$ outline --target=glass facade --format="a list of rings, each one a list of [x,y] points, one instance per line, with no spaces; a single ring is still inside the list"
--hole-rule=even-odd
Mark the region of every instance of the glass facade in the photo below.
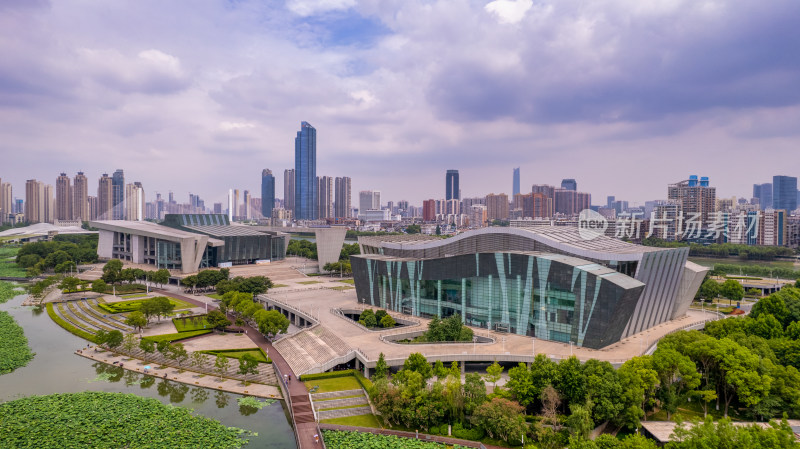
[[[261,187],[261,197],[262,201],[261,206],[261,215],[265,218],[270,218],[274,207],[275,197],[275,179],[272,173],[269,169],[264,169],[262,172]]]
[[[351,256],[359,302],[408,314],[428,318],[435,316],[446,317],[459,313],[467,325],[596,348],[618,342],[645,285],[616,271],[588,261],[554,254],[497,252],[421,260],[400,259],[379,255]]]
[[[456,170],[451,169],[446,171],[446,200],[460,199],[459,172]]]
[[[788,213],[794,211],[797,207],[797,178],[789,176],[773,176],[773,196],[772,207],[777,210],[786,210]]]
[[[313,220],[318,218],[317,208],[318,204],[317,193],[315,186],[316,176],[316,129],[307,122],[301,122],[301,130],[297,134],[295,141],[295,218],[301,220]]]

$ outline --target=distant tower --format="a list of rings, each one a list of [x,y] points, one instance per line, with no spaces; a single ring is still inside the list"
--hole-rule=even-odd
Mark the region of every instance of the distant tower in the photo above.
[[[351,217],[351,178],[347,177],[335,177],[335,218],[339,219]]]
[[[107,175],[109,174],[103,174],[99,180],[97,197],[98,199],[97,218],[100,220],[114,220],[113,209],[113,183],[112,178]]]
[[[518,194],[520,194],[520,168],[518,167],[513,169],[513,180],[512,193],[512,197]]]
[[[125,211],[124,207],[125,189],[125,181],[123,169],[117,169],[112,176],[113,215],[113,219],[118,220],[123,220]]]
[[[83,172],[78,172],[74,178],[73,191],[73,218],[82,221],[90,221],[90,214],[88,198],[88,180]]]
[[[269,169],[262,170],[261,187],[261,214],[263,218],[270,218],[274,207],[275,199],[275,178]]]
[[[317,191],[315,187],[316,179],[316,129],[307,122],[303,121],[295,139],[295,217],[299,220],[313,220],[318,218],[318,206]]]
[[[460,200],[459,170],[451,169],[446,171],[446,200]]]
[[[797,178],[789,176],[773,176],[773,198],[772,207],[776,210],[784,210],[787,212],[793,212],[797,207]]]
[[[292,211],[294,214],[295,204],[295,169],[285,169],[284,174],[284,209]]]
[[[563,179],[561,183],[561,188],[564,189],[573,191],[577,191],[577,183],[575,179],[569,178],[567,179]]]

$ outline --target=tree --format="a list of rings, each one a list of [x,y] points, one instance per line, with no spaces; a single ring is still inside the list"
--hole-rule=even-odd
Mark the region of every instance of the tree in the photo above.
[[[206,316],[206,321],[213,329],[220,330],[226,327],[231,325],[231,323],[223,313],[218,310],[211,310]]]
[[[527,433],[528,427],[524,419],[524,407],[513,401],[502,398],[493,398],[491,401],[483,404],[476,409],[473,415],[473,422],[485,430],[488,435],[493,438],[498,437],[504,441],[508,442],[510,438],[516,439],[521,437]]]
[[[485,402],[486,398],[486,386],[480,374],[476,373],[469,373],[465,375],[465,382],[463,387],[464,395],[464,410],[467,415],[472,415],[479,406]]]
[[[108,332],[105,342],[105,344],[109,349],[113,350],[119,346],[123,343],[124,336],[122,332],[118,330],[112,330]]]
[[[179,367],[182,371],[182,364],[188,359],[189,355],[187,351],[182,343],[176,343],[170,347],[170,358],[174,360],[179,364]]]
[[[107,286],[106,282],[101,279],[96,280],[92,282],[92,286],[91,288],[92,292],[104,294],[107,290]]]
[[[489,382],[493,383],[494,388],[496,391],[496,385],[498,381],[499,381],[504,370],[504,368],[495,361],[494,363],[487,367],[486,372],[487,372],[486,379]]]
[[[388,364],[386,363],[384,354],[381,352],[379,356],[377,363],[376,361],[375,372],[372,379],[386,378],[388,376],[389,370]]]
[[[623,402],[626,406],[616,420],[632,429],[639,427],[641,419],[645,417],[645,408],[652,404],[655,391],[658,381],[658,373],[652,369],[651,356],[638,356],[627,361],[618,370],[620,382],[624,387],[623,392]]]
[[[156,349],[162,356],[169,359],[172,351],[172,345],[169,341],[165,340],[161,340],[156,343]]]
[[[128,316],[125,321],[125,325],[126,324],[133,327],[141,332],[141,331],[148,323],[148,321],[144,314],[140,311],[132,311]]]
[[[558,416],[558,409],[561,403],[561,399],[556,389],[551,386],[553,385],[548,385],[543,390],[541,394],[543,423],[549,423],[557,432],[559,427]]]
[[[63,290],[64,290],[68,293],[70,292],[77,291],[77,288],[81,281],[75,277],[65,277],[61,282],[58,287]]]
[[[712,279],[706,279],[698,290],[700,297],[707,299],[712,300],[718,296],[720,291],[720,284],[716,281]]]
[[[743,298],[744,294],[744,288],[740,283],[733,279],[729,279],[724,282],[720,288],[720,294],[729,300],[729,304],[735,301],[739,301]]]
[[[95,333],[94,338],[95,343],[99,345],[103,345],[107,342],[108,338],[108,332],[103,329],[100,329]]]
[[[144,338],[140,340],[139,345],[140,349],[144,352],[145,357],[145,361],[147,364],[148,354],[155,352],[156,348],[155,342],[153,340],[145,339]]]
[[[279,334],[284,334],[288,331],[289,319],[277,310],[271,310],[267,311],[262,309],[254,313],[253,317],[258,326],[259,332],[264,335],[273,337]]]
[[[158,303],[152,300],[144,300],[141,304],[138,311],[142,313],[146,320],[148,325],[151,319],[161,313]]]
[[[250,374],[258,374],[258,362],[252,355],[248,354],[244,354],[239,360],[239,367],[238,372],[245,376],[245,385],[247,385],[247,376]]]
[[[191,287],[192,291],[193,294],[195,289],[199,282],[199,279],[197,275],[191,275],[181,280],[181,284],[186,287]]]
[[[394,318],[387,314],[381,318],[379,322],[381,327],[384,328],[391,328],[395,326],[396,322]]]
[[[195,351],[191,353],[190,359],[191,358],[190,362],[192,367],[198,368],[202,367],[207,363],[208,359],[207,355],[199,351]]]
[[[54,267],[54,271],[57,273],[64,273],[71,272],[76,270],[77,266],[73,261],[69,260],[59,264]]]
[[[679,404],[684,402],[689,393],[699,386],[702,381],[694,363],[689,357],[669,348],[658,348],[652,356],[652,366],[658,375],[659,381],[658,395],[663,407],[667,412],[667,420],[671,419],[672,413],[676,412]]]
[[[418,224],[411,224],[406,227],[405,232],[408,234],[419,234],[421,231],[421,226]]]
[[[160,319],[167,316],[174,310],[175,304],[170,301],[169,298],[163,296],[159,296],[146,301],[153,304],[153,311]]]
[[[591,411],[595,422],[599,422],[610,421],[620,415],[624,407],[622,400],[622,393],[623,387],[620,383],[619,376],[617,372],[609,362],[602,362],[595,359],[590,359],[583,364],[583,372],[585,377],[587,401],[591,401],[593,405]]]
[[[103,272],[102,279],[107,283],[114,284],[119,281],[123,265],[121,261],[117,259],[113,259],[107,262],[103,268]]]
[[[433,371],[431,365],[421,353],[412,353],[405,361],[403,367],[403,371],[411,371],[419,373],[422,377],[422,381],[426,381],[433,376]]]
[[[559,362],[555,381],[553,385],[560,394],[563,399],[569,404],[584,404],[586,397],[586,381],[581,363],[574,355]]]
[[[365,309],[359,316],[358,322],[364,326],[370,328],[377,327],[377,320],[373,310],[371,309]]]
[[[215,373],[217,373],[220,380],[222,380],[223,376],[227,372],[229,365],[229,359],[225,356],[221,354],[218,354],[215,360],[215,366],[214,364]]]
[[[693,392],[694,396],[701,401],[703,408],[705,418],[707,416],[708,408],[708,403],[717,399],[718,397],[715,390],[697,390]]]
[[[127,333],[129,334],[125,334],[122,345],[123,350],[130,355],[136,347],[137,347],[138,343],[136,335],[132,333]]]
[[[441,228],[439,224],[438,223],[435,230],[435,234],[437,235],[441,235]]]
[[[170,274],[169,270],[163,268],[156,271],[152,274],[152,281],[160,286],[169,282]]]
[[[591,406],[591,401],[587,405],[571,404],[570,407],[571,414],[566,420],[565,424],[569,429],[572,436],[579,439],[587,439],[594,427],[594,423],[592,419]]]

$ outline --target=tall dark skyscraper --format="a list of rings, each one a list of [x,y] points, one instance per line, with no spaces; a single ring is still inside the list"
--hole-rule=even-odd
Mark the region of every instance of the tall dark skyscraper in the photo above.
[[[347,177],[335,177],[335,218],[351,218],[351,178]]]
[[[512,195],[515,195],[520,194],[520,168],[518,167],[513,169],[513,178]]]
[[[561,188],[564,189],[568,190],[577,191],[577,183],[575,179],[567,178],[569,179],[563,179],[561,183]]]
[[[125,181],[123,169],[117,169],[112,176],[112,202],[113,212],[111,215],[114,220],[123,220],[125,211],[124,205],[125,191]]]
[[[295,139],[295,217],[299,220],[313,220],[318,218],[318,200],[315,186],[316,180],[316,129],[307,122],[303,121]]]
[[[270,218],[272,214],[272,209],[274,208],[275,198],[275,179],[270,169],[265,169],[262,171],[261,188],[261,213],[264,218]]]
[[[772,207],[773,201],[773,185],[770,183],[766,183],[762,184],[753,184],[753,198],[758,199],[760,208],[762,210]]]
[[[451,169],[446,171],[446,200],[454,200],[452,199],[460,200],[459,174],[458,170]]]
[[[789,176],[773,176],[773,201],[772,205],[774,209],[778,210],[782,209],[788,212],[794,211],[797,207],[797,178]]]
[[[295,205],[295,169],[285,169],[284,174],[284,209],[291,211],[294,215]]]

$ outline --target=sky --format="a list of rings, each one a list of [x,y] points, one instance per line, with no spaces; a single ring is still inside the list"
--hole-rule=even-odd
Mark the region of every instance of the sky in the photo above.
[[[793,0],[758,1],[650,0],[496,0],[492,1],[382,0],[188,1],[0,0],[0,180],[13,183],[15,197],[24,197],[24,180],[34,178],[54,184],[58,173],[84,171],[94,186],[99,175],[123,168],[128,182],[142,181],[149,199],[172,190],[182,203],[193,192],[210,204],[224,201],[228,188],[248,189],[259,197],[261,169],[270,168],[276,175],[276,196],[283,197],[283,169],[294,167],[294,138],[303,120],[317,128],[317,175],[351,176],[355,206],[358,190],[381,190],[383,202],[444,197],[446,169],[459,169],[462,198],[512,192],[512,168],[520,166],[523,192],[533,184],[559,184],[562,178],[577,178],[578,190],[593,193],[593,204],[604,204],[607,194],[636,203],[666,197],[666,186],[694,174],[710,177],[718,197],[751,196],[753,183],[771,182],[772,175],[800,176],[800,2]]]

